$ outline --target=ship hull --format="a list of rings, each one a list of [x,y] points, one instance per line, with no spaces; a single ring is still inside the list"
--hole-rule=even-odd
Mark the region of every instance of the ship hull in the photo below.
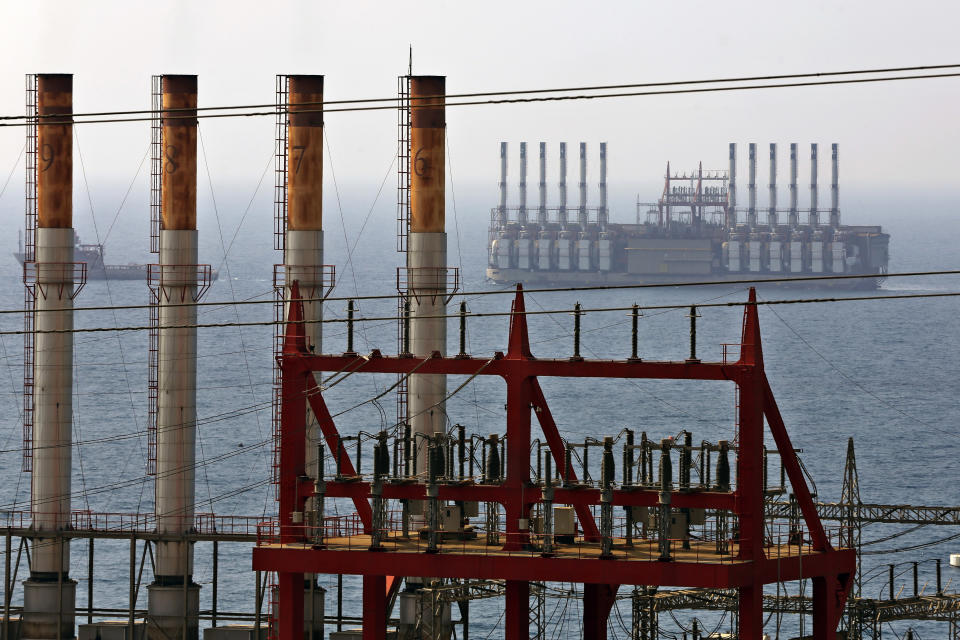
[[[663,275],[614,272],[547,271],[487,268],[486,276],[489,280],[498,284],[510,284],[521,283],[527,286],[581,286],[658,285],[718,282],[750,282],[766,287],[801,289],[815,288],[852,291],[877,290],[884,279],[881,274],[859,278],[813,280],[801,279],[815,277],[819,274],[803,274],[797,276],[797,280],[789,281],[790,274],[713,273],[701,275],[668,274]],[[820,274],[827,277],[831,274]]]
[[[86,281],[107,280],[146,281],[147,277],[148,268],[146,264],[111,265],[100,265],[83,260],[77,261],[87,263]],[[22,253],[15,253],[14,256],[22,266],[24,258]],[[218,270],[214,269],[211,272],[211,281],[215,281],[218,276]]]

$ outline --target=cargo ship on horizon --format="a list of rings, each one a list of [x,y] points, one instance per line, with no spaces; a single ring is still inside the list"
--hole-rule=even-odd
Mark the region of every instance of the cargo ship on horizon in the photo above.
[[[148,276],[149,265],[141,263],[115,264],[106,264],[104,258],[104,244],[85,244],[81,242],[79,235],[75,234],[74,261],[80,263],[86,263],[86,280],[146,280]],[[18,238],[18,251],[13,255],[22,266],[25,258],[22,235],[22,231]],[[218,274],[218,269],[210,269],[210,281],[216,281]]]
[[[879,225],[841,225],[838,186],[838,144],[832,144],[831,200],[829,209],[818,208],[817,143],[811,144],[810,195],[809,208],[799,209],[797,176],[798,144],[790,144],[789,207],[777,208],[776,143],[770,144],[770,171],[768,207],[757,207],[756,144],[749,143],[748,206],[738,209],[736,194],[736,143],[730,143],[728,170],[703,170],[702,162],[694,172],[672,172],[668,161],[663,190],[657,202],[638,202],[634,223],[610,223],[607,201],[607,142],[600,143],[600,206],[587,206],[587,143],[580,143],[579,203],[568,206],[566,143],[560,143],[559,207],[547,207],[546,143],[539,143],[539,205],[527,206],[527,143],[520,143],[519,206],[507,206],[507,142],[501,142],[500,204],[492,209],[488,237],[488,278],[494,282],[559,285],[635,284],[727,280],[776,280],[776,286],[872,290],[878,288],[887,273],[889,236]],[[819,276],[865,276],[826,280],[810,279]]]

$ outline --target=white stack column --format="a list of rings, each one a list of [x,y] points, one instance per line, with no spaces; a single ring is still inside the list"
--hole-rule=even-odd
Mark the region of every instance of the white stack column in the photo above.
[[[161,223],[159,252],[157,447],[155,494],[155,511],[158,534],[163,537],[155,546],[154,582],[148,587],[148,619],[147,632],[149,640],[197,640],[199,632],[199,586],[193,582],[193,543],[184,538],[194,530],[197,392],[197,308],[192,304],[198,297],[198,253],[196,223],[197,129],[197,77],[190,75],[164,75],[161,80],[162,102],[161,126],[165,156],[178,158],[178,163],[165,163],[161,179]]]
[[[24,582],[23,639],[74,638],[75,582],[69,579],[70,550],[68,541],[57,536],[71,525],[73,347],[74,235],[72,224],[72,115],[43,119],[46,114],[72,114],[72,75],[47,74],[37,76],[37,109],[40,116],[36,139],[27,142],[37,145],[37,222],[35,252],[34,341],[34,375],[31,499],[32,527],[37,534],[33,539],[30,578]]]
[[[446,315],[447,271],[447,242],[445,227],[445,100],[436,96],[445,96],[445,76],[412,76],[410,84],[411,116],[410,157],[419,159],[412,168],[410,226],[408,250],[408,294],[411,308],[410,331],[410,347],[414,357],[425,358],[435,352],[446,353],[446,319],[440,316]],[[425,476],[427,456],[426,441],[421,438],[446,431],[445,401],[447,389],[446,376],[441,374],[413,374],[408,380],[408,408],[412,431],[417,437],[417,469],[420,476]]]
[[[197,308],[189,304],[197,297],[197,271],[198,255],[196,230],[160,230],[160,290],[158,356],[157,456],[156,509],[159,534],[183,535],[194,527],[194,495],[196,454],[196,386],[197,340],[196,334]],[[156,552],[156,571],[158,576],[182,578],[192,576],[192,550],[189,542],[159,542]]]

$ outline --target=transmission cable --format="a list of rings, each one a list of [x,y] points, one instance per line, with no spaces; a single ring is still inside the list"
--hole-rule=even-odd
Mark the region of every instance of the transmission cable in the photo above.
[[[959,68],[960,64],[942,64],[934,65],[801,73],[654,82],[533,89],[492,91],[422,96],[418,99],[451,99],[502,96],[509,95],[554,93],[574,91],[605,91],[636,88],[651,88],[684,85],[695,85],[740,82],[751,82],[841,76],[898,73],[952,69]],[[74,113],[55,113],[39,115],[20,115],[0,116],[0,121],[52,118],[61,118],[65,116],[88,117],[153,114],[153,109],[129,110]],[[255,103],[255,104],[173,108],[162,109],[164,113],[193,112],[273,108],[278,107],[277,103]],[[298,103],[298,106],[358,104],[389,102],[397,102],[397,97],[330,100]]]
[[[960,72],[947,73],[934,73],[902,76],[825,80],[747,85],[719,86],[596,94],[558,95],[552,96],[477,100],[449,101],[449,95],[432,103],[418,104],[413,108],[473,106],[589,100],[609,98],[643,97],[786,88],[793,88],[874,83],[913,80],[938,79],[960,77]],[[192,113],[181,115],[163,115],[164,121],[181,119],[194,121],[203,118],[223,118],[275,116],[279,113],[290,113],[286,110],[278,110],[274,104],[271,109],[263,111],[247,111],[235,113]],[[376,105],[368,106],[307,109],[297,109],[297,114],[377,111],[405,109],[400,105]],[[74,120],[72,124],[91,124],[154,121],[156,117],[152,115],[144,117],[111,118]],[[33,124],[33,120],[25,122],[0,122],[0,127],[21,127]],[[73,114],[51,114],[45,117],[65,116]],[[23,120],[22,116],[9,118]],[[156,113],[141,111],[140,113]]]
[[[944,270],[863,275],[840,275],[741,279],[608,285],[536,288],[523,288],[522,293],[558,293],[588,291],[603,291],[731,285],[758,285],[791,282],[808,282],[875,278],[880,279],[899,277],[919,277],[949,275],[960,275],[960,269],[955,270]],[[371,295],[310,297],[301,298],[301,302],[320,302],[378,300],[404,298],[404,293]],[[210,307],[215,306],[273,304],[275,300],[258,300],[254,298],[271,293],[267,291],[250,299],[233,302],[228,301],[170,303],[169,307],[187,306]],[[518,291],[512,284],[506,288],[468,291],[460,292],[456,295],[476,297],[492,295],[515,295]],[[74,307],[73,311],[99,311],[111,309],[123,310],[150,309],[152,304],[129,305]],[[24,309],[0,309],[0,314],[24,314]],[[828,301],[862,299],[874,299],[869,297],[854,298],[850,297],[841,298],[822,298],[818,301]],[[884,297],[893,298],[898,297],[892,294]],[[933,294],[929,297],[937,297]]]
[[[946,298],[960,297],[960,292],[940,292],[934,293],[882,295],[820,298],[812,298],[714,303],[655,305],[643,306],[640,310],[685,309],[694,306],[698,308],[722,308],[781,305],[915,299]],[[163,328],[219,328],[245,326],[257,326],[309,324],[333,324],[394,321],[399,320],[403,316],[373,316],[363,317],[295,321],[283,320],[167,325]],[[92,333],[112,331],[136,331],[151,330],[151,326],[127,326],[112,328],[99,327],[87,328],[36,330],[29,332],[22,330],[0,331],[0,335],[22,335],[26,333]],[[571,309],[545,309],[540,311],[469,312],[466,318],[475,318],[508,317],[516,315],[536,316],[543,315],[570,314]],[[633,311],[632,307],[601,307],[581,309],[581,313],[599,313],[629,311]],[[461,314],[435,314],[426,316],[419,316],[419,319],[461,319]]]

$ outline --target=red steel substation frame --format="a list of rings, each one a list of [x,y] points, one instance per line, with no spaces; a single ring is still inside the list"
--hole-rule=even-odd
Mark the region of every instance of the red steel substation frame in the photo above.
[[[278,640],[303,640],[304,573],[363,575],[363,639],[385,639],[388,595],[400,575],[505,580],[505,639],[528,639],[529,581],[556,581],[584,583],[584,638],[606,638],[607,619],[620,584],[738,589],[739,639],[761,639],[763,585],[809,578],[813,584],[813,638],[833,640],[853,579],[856,563],[855,550],[833,548],[820,521],[764,371],[756,299],[753,289],[745,308],[739,361],[734,362],[538,359],[530,351],[522,291],[519,287],[512,307],[508,351],[486,359],[470,357],[387,357],[375,351],[358,366],[357,354],[312,355],[305,343],[299,303],[291,304],[280,365],[282,373],[278,536],[262,539],[253,551],[253,569],[278,573]],[[537,417],[558,469],[564,462],[565,449],[537,378],[544,376],[573,378],[670,379],[732,381],[740,391],[735,491],[671,491],[672,507],[731,511],[739,521],[737,543],[726,560],[678,554],[666,562],[654,556],[635,558],[584,553],[552,556],[529,551],[526,525],[532,506],[541,500],[541,488],[530,481],[531,417]],[[419,545],[413,549],[387,546],[374,550],[361,543],[313,547],[302,523],[293,522],[315,491],[313,481],[305,476],[303,442],[307,404],[313,408],[331,452],[339,445],[339,435],[312,372],[345,370],[372,373],[502,376],[506,383],[506,476],[501,484],[453,483],[436,487],[439,500],[501,503],[506,511],[506,543],[487,553],[471,553],[455,543],[430,554]],[[764,536],[763,455],[764,417],[769,426],[805,522],[810,545],[784,555],[772,548]],[[587,545],[600,539],[590,508],[601,503],[600,488],[554,488],[553,503],[574,506]],[[327,480],[324,495],[352,499],[367,535],[372,525],[371,482]],[[621,487],[612,491],[614,506],[658,506],[658,491],[643,487]],[[425,483],[382,483],[382,499],[424,500],[428,497]],[[342,472],[353,475],[347,459]]]

